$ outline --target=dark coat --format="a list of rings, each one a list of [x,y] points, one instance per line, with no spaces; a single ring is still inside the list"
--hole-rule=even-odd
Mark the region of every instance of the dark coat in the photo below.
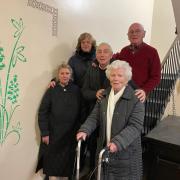
[[[84,80],[84,82],[82,90],[82,94],[84,98],[88,103],[89,107],[89,112],[91,112],[96,102],[97,98],[96,99],[96,94],[98,90],[103,88],[104,89],[108,88],[110,85],[109,80],[107,78],[103,81],[105,82],[101,82],[100,75],[100,70],[98,64],[95,66],[90,66],[87,70]]]
[[[95,50],[96,49],[92,48],[91,52],[87,53],[83,52],[80,50],[81,51],[76,51],[76,53],[70,58],[68,63],[71,67],[73,71],[73,75],[74,83],[80,87],[81,88],[82,88],[84,81],[84,76],[88,68],[88,67],[92,65],[92,62],[95,58]]]
[[[122,96],[116,104],[112,121],[111,141],[117,145],[118,149],[118,153],[110,153],[110,161],[107,169],[108,173],[106,179],[111,180],[140,180],[142,175],[142,160],[141,137],[141,131],[143,127],[144,111],[144,106],[137,98],[134,94],[134,90],[129,86],[127,86]],[[105,92],[105,97],[100,101],[97,102],[92,112],[85,122],[81,127],[79,131],[86,132],[89,136],[99,125],[100,131],[98,141],[97,153],[99,153],[101,149],[103,149],[106,143],[106,131],[107,111],[108,99],[110,88]]]
[[[79,127],[79,122],[78,122],[80,107],[80,92],[79,88],[75,85],[71,83],[65,87],[63,87],[58,84],[53,88],[48,89],[43,98],[39,110],[38,119],[41,136],[49,136],[50,141],[48,146],[42,143],[41,142],[39,154],[39,159],[37,169],[37,171],[42,168],[44,173],[50,176],[68,176],[72,175],[73,166],[75,153],[75,149],[76,143],[75,136],[76,132]]]

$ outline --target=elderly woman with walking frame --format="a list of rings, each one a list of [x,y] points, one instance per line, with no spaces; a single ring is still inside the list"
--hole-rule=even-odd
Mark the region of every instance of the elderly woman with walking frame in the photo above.
[[[80,128],[76,136],[77,140],[82,139],[86,139],[98,126],[100,130],[98,140],[97,151],[97,155],[103,147],[108,147],[109,151],[109,160],[106,167],[108,168],[103,168],[101,175],[101,179],[116,180],[140,180],[142,177],[142,160],[141,137],[141,131],[143,127],[144,111],[144,104],[139,100],[135,94],[134,89],[128,85],[128,81],[131,80],[132,74],[131,68],[128,63],[124,61],[116,60],[110,64],[107,68],[106,75],[110,82],[111,87],[110,87],[104,91],[102,100],[98,100],[92,112],[88,117],[84,124]]]

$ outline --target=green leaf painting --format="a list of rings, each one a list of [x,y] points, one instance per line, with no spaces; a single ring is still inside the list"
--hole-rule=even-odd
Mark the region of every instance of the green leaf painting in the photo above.
[[[2,70],[5,66],[5,64],[3,62],[4,59],[3,48],[0,47],[0,70]]]
[[[14,32],[13,36],[14,40],[12,43],[12,50],[9,58],[4,55],[4,48],[0,46],[0,73],[5,70],[5,76],[0,76],[0,144],[2,145],[6,142],[6,138],[12,134],[15,134],[17,138],[14,144],[16,144],[20,141],[21,133],[21,125],[19,121],[14,121],[13,116],[15,112],[20,105],[18,102],[19,94],[20,90],[18,80],[18,75],[13,73],[16,71],[14,69],[12,73],[12,69],[16,67],[17,66],[19,62],[26,62],[26,57],[24,56],[24,52],[25,46],[21,44],[20,40],[22,36],[22,34],[24,30],[24,26],[22,18],[21,17],[18,21],[15,19],[11,19],[12,27],[14,28]]]

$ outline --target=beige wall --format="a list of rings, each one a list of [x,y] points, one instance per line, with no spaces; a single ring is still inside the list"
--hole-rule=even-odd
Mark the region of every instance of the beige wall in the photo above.
[[[24,0],[3,0],[3,3],[1,0],[0,13],[1,30],[0,35],[0,46],[4,48],[4,52],[5,58],[4,62],[6,65],[5,69],[0,71],[0,77],[2,80],[3,91],[4,93],[6,78],[6,74],[8,69],[8,65],[14,46],[14,40],[13,35],[16,30],[16,28],[12,26],[11,18],[16,19],[18,22],[21,17],[25,28],[19,41],[18,46],[26,46],[22,54],[27,58],[27,62],[22,62],[18,60],[15,68],[12,68],[10,79],[14,73],[18,75],[19,91],[18,105],[21,105],[16,109],[9,127],[9,131],[12,130],[12,126],[16,126],[19,121],[20,123],[20,140],[18,144],[14,145],[16,143],[17,137],[15,133],[10,134],[0,146],[0,180],[31,180],[33,179],[38,150],[39,140],[39,133],[37,130],[37,111],[41,97],[45,90],[48,82],[51,79],[53,70],[58,63],[58,57],[56,60],[55,57],[54,52],[59,43],[58,37],[52,37],[51,25],[52,23],[52,16],[45,12],[40,11],[26,5],[28,1]],[[56,3],[50,1],[46,1],[49,5],[56,6]],[[8,100],[8,109],[10,112],[10,104]],[[37,176],[35,179],[43,179]]]

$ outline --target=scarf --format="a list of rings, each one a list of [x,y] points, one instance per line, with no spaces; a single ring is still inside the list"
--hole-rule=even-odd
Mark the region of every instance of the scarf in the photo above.
[[[122,95],[125,89],[125,87],[123,87],[119,92],[115,94],[113,89],[111,87],[111,89],[108,100],[107,113],[107,122],[106,131],[106,135],[107,145],[110,141],[111,137],[111,130],[112,120],[114,112],[115,106],[117,102]]]

